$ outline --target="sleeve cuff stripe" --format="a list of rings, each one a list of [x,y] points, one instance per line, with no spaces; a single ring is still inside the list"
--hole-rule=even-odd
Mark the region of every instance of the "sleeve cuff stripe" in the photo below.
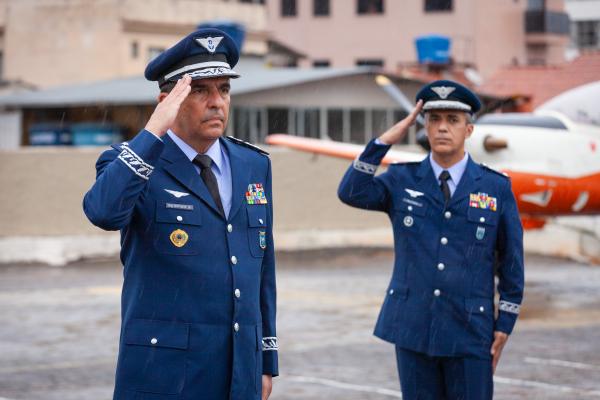
[[[518,315],[520,312],[520,305],[515,303],[512,303],[507,301],[501,300],[499,303],[499,310],[502,311]]]
[[[277,351],[279,350],[278,341],[277,337],[263,337],[262,340],[262,350],[265,351]]]
[[[148,180],[154,168],[150,165],[146,163],[129,148],[126,146],[122,146],[122,150],[118,157],[122,162],[126,165],[137,175],[144,179]]]
[[[128,142],[123,142],[121,148],[121,149],[126,150],[130,153],[132,154],[132,156],[136,158],[136,160],[149,169],[153,170],[155,168],[152,166],[144,161],[142,157],[141,157],[130,148]]]
[[[371,164],[358,160],[360,159],[355,159],[353,163],[353,167],[357,170],[368,174],[373,175],[375,174],[378,167],[378,165]]]
[[[138,176],[141,178],[148,180],[154,169],[153,167],[137,159],[133,154],[128,151],[128,149],[124,149],[119,156],[119,160],[123,161],[124,164]]]

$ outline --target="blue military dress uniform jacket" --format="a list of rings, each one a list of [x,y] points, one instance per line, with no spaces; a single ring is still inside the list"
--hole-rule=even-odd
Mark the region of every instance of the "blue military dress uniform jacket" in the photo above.
[[[375,335],[400,347],[433,356],[490,358],[490,350],[495,329],[510,334],[515,324],[522,300],[524,283],[522,227],[509,179],[502,174],[469,160],[463,176],[447,206],[438,180],[434,175],[429,159],[414,163],[394,164],[383,174],[375,176],[376,169],[390,147],[371,141],[364,151],[348,170],[340,185],[338,194],[342,201],[354,207],[387,212],[393,226],[395,247],[395,261],[393,273],[375,329]],[[497,288],[500,296],[498,311],[494,308],[495,284],[495,265],[499,279]]]
[[[275,324],[276,304],[275,266],[272,231],[271,165],[267,156],[242,144],[226,139],[220,139],[229,156],[232,173],[232,205],[228,218],[222,216],[203,181],[188,158],[167,135],[160,139],[146,131],[141,131],[132,141],[115,146],[101,155],[97,163],[97,180],[84,199],[84,211],[92,223],[104,230],[121,230],[121,259],[124,266],[124,280],[122,294],[122,322],[114,399],[159,400],[187,400],[260,399],[262,374],[278,375],[276,328]]]

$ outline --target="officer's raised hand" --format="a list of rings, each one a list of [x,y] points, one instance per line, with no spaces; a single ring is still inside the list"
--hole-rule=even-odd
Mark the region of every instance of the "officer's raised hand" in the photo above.
[[[407,133],[409,128],[413,125],[417,117],[421,111],[423,106],[423,101],[419,100],[409,115],[397,123],[381,135],[378,139],[384,144],[392,145],[401,141]]]
[[[174,122],[179,111],[180,106],[191,91],[191,77],[187,74],[182,77],[168,94],[162,92],[159,98],[159,102],[145,127],[146,130],[160,137],[164,135]]]

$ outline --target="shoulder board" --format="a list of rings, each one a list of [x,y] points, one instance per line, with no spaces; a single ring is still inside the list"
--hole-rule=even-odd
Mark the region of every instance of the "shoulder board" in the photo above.
[[[506,173],[493,169],[487,165],[483,163],[481,163],[480,166],[482,167],[486,170],[494,173],[498,175],[504,177],[502,178],[510,179],[510,177]]]
[[[265,155],[269,155],[269,153],[259,147],[232,136],[226,136],[227,139],[234,143],[251,149]]]

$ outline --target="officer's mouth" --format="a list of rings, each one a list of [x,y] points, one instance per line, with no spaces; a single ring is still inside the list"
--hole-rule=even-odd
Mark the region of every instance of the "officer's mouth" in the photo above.
[[[222,123],[224,122],[224,118],[219,116],[214,116],[216,117],[212,117],[202,120],[203,123],[214,123],[218,122]]]
[[[450,144],[452,143],[451,139],[445,138],[436,138],[432,141],[437,144]]]

